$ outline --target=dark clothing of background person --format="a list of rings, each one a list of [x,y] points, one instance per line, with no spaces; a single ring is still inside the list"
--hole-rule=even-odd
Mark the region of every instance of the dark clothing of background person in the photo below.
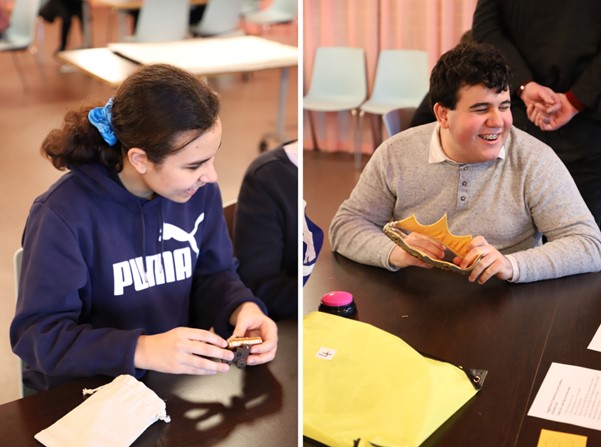
[[[601,2],[597,0],[579,0],[572,3],[561,0],[479,0],[474,15],[472,27],[473,36],[476,41],[492,43],[503,52],[513,73],[512,100],[513,123],[517,127],[524,130],[551,146],[568,168],[597,223],[601,226]],[[581,111],[562,127],[553,131],[542,131],[528,119],[525,106],[517,94],[518,87],[532,80],[559,93],[565,93],[571,104]]]
[[[234,242],[235,254],[239,261],[238,273],[243,281],[266,304],[270,318],[277,320],[297,317],[298,299],[298,168],[289,158],[282,145],[257,157],[248,168],[245,174],[237,201],[234,232]]]
[[[431,104],[430,92],[427,92],[421,102],[416,109],[409,125],[410,128],[429,123],[437,121],[436,117],[433,111],[433,104]],[[467,29],[462,35],[460,39],[459,44],[464,43],[468,43],[473,41],[471,29]]]
[[[62,51],[66,49],[68,38],[70,31],[73,17],[78,17],[80,24],[83,28],[83,23],[82,0],[49,0],[40,10],[39,14],[46,22],[53,23],[58,16],[61,20],[61,30],[60,43],[58,51]]]
[[[416,109],[410,123],[409,127],[415,127],[424,124],[435,122],[436,118],[434,114],[429,92],[424,96],[421,102]]]

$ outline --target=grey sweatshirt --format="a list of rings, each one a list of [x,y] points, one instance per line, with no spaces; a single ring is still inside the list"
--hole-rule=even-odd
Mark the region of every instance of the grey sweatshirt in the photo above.
[[[493,161],[469,164],[456,163],[436,156],[441,152],[438,134],[438,124],[432,123],[402,132],[385,141],[373,154],[350,197],[342,203],[331,224],[330,237],[333,250],[360,263],[392,269],[387,259],[395,244],[381,231],[389,220],[400,220],[414,214],[419,222],[425,225],[434,223],[447,213],[450,232],[459,235],[480,235],[510,259],[519,272],[513,280],[517,282],[529,282],[601,270],[601,233],[565,166],[548,146],[520,130],[513,127],[499,157]],[[543,233],[549,241],[542,245]]]

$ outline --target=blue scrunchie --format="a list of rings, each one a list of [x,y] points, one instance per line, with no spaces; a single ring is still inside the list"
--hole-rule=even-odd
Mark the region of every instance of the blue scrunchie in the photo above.
[[[113,98],[110,98],[104,107],[98,107],[89,111],[88,116],[88,120],[93,126],[97,128],[103,138],[110,146],[114,146],[117,141],[117,137],[112,126],[112,114]]]

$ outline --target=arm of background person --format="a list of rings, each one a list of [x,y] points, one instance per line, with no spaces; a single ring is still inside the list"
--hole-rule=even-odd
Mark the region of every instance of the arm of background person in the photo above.
[[[601,47],[599,47],[596,54],[588,66],[584,68],[569,90],[566,95],[571,104],[581,111],[586,108],[601,110],[600,101],[601,103]]]
[[[241,187],[236,207],[235,250],[239,263],[238,272],[245,283],[267,306],[271,317],[277,319],[293,317],[297,314],[298,257],[297,214],[297,168],[290,163],[286,166],[280,162],[271,161],[246,174]]]

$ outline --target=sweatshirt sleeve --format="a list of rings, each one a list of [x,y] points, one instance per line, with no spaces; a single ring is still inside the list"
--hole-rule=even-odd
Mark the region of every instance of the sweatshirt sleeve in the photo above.
[[[387,159],[389,153],[386,141],[374,152],[359,179],[349,198],[344,201],[339,208],[331,223],[329,232],[332,249],[337,252],[357,262],[392,270],[388,260],[390,253],[394,246],[394,242],[387,237],[383,231],[384,225],[391,220],[396,200],[396,193],[391,185],[398,174],[394,170],[395,163]]]
[[[119,330],[111,328],[93,328],[89,325],[81,323],[83,314],[90,311],[89,281],[90,273],[86,267],[77,236],[60,217],[42,203],[34,203],[27,222],[23,242],[23,260],[16,312],[10,328],[10,339],[13,351],[35,370],[48,376],[77,377],[97,375],[107,375],[130,374],[140,376],[144,371],[134,371],[133,358],[136,342],[142,330]]]
[[[570,91],[582,105],[588,108],[599,110],[601,101],[601,49],[597,51],[597,52],[589,65],[582,70],[572,86],[571,85]]]
[[[527,173],[525,196],[526,204],[539,231],[545,235],[548,241],[540,246],[511,254],[519,265],[519,277],[516,282],[529,282],[589,272],[601,271],[601,233],[567,169],[551,149],[547,150],[538,152],[541,157],[525,169]]]
[[[191,294],[191,325],[206,329],[213,327],[217,333],[223,337],[229,337],[233,329],[229,323],[229,319],[234,310],[244,302],[255,302],[266,315],[267,310],[263,302],[253,295],[252,291],[245,286],[236,271],[236,264],[233,255],[233,249],[225,221],[220,193],[217,185],[206,185],[207,190],[205,214],[206,224],[202,236],[198,261],[194,273],[194,277]]]

